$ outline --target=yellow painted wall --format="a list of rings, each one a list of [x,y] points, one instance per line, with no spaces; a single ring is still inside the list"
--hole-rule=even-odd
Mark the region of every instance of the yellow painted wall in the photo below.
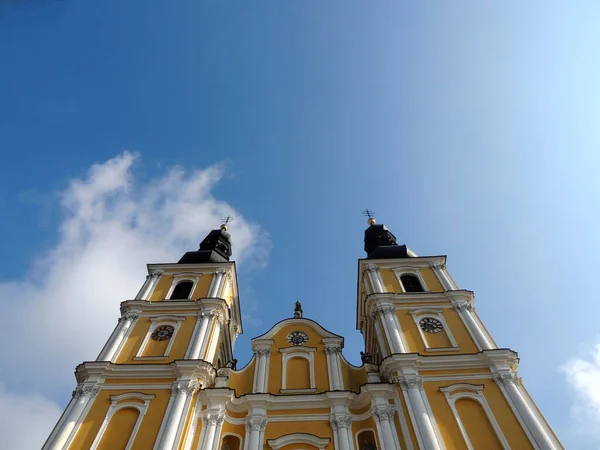
[[[112,416],[106,431],[98,447],[98,450],[118,450],[125,449],[130,438],[140,413],[136,408],[125,408],[120,410]]]
[[[118,357],[116,362],[120,364],[146,364],[149,360],[140,359],[136,360],[133,359],[137,353],[151,325],[150,318],[142,317],[137,320],[131,333]],[[170,362],[176,359],[183,359],[187,350],[196,322],[197,318],[193,316],[188,316],[182,322],[174,338],[175,340],[166,359],[160,361],[160,363]],[[153,356],[160,355],[161,348],[163,352],[170,341],[157,342],[150,338],[148,342],[147,350],[144,351],[144,356]]]
[[[412,425],[408,411],[407,405],[404,397],[403,392],[399,386],[397,386],[397,391],[401,409],[402,414],[405,419],[407,426],[409,430],[409,438],[415,448],[418,448],[418,440],[417,442],[415,431]],[[397,432],[400,436],[402,432],[402,429],[400,425],[399,413],[394,416],[395,423]],[[405,447],[405,442],[403,435],[400,440],[401,446],[403,450]]]
[[[160,278],[150,298],[150,301],[158,301],[166,299],[167,294],[172,284],[173,280],[173,276],[171,275],[163,274]]]
[[[256,361],[254,357],[249,364],[239,372],[235,371],[232,371],[229,380],[229,388],[234,389],[235,391],[235,395],[238,397],[252,392],[254,377]]]
[[[365,371],[364,367],[353,367],[344,359],[340,357],[340,361],[344,390],[349,390],[358,393],[360,390],[360,386],[366,383],[367,381],[366,371]]]
[[[383,283],[384,287],[384,291],[387,292],[399,293],[403,292],[395,274],[391,269],[385,268],[380,269],[380,273]]]
[[[156,438],[171,394],[170,390],[163,389],[161,390],[145,390],[143,394],[153,394],[156,396],[150,403],[147,411],[142,421],[136,438],[133,445],[132,450],[146,450],[153,447]],[[85,421],[82,424],[69,449],[72,450],[85,450],[89,449],[99,430],[111,403],[110,399],[110,395],[117,395],[131,391],[115,390],[102,390],[96,398],[90,409]],[[108,427],[106,432],[110,435],[114,434],[112,428],[116,423],[111,423]],[[117,424],[117,428],[121,431],[121,426]],[[112,447],[104,447],[108,449]]]
[[[201,418],[197,418],[196,427],[194,435],[192,442],[192,449],[198,449],[199,440],[202,430],[202,420]],[[227,423],[224,423],[224,427],[225,425]]]
[[[287,361],[286,382],[286,389],[306,389],[311,388],[310,383],[310,370],[309,361],[304,358],[296,357]]]
[[[463,323],[455,310],[450,308],[444,308],[442,314],[453,336],[461,350],[454,353],[476,353],[479,351],[476,346]],[[420,335],[419,330],[413,318],[407,310],[397,310],[397,316],[410,352],[426,353],[431,355],[442,354],[447,354],[447,352],[433,352],[431,351],[425,352],[425,345]],[[427,337],[432,339],[432,344],[440,345],[442,342],[449,346],[449,340],[446,341],[443,335],[439,338],[426,333]]]
[[[315,386],[318,392],[328,391],[329,387],[326,357],[324,350],[324,346],[321,342],[321,336],[309,326],[305,325],[290,325],[282,328],[273,338],[273,344],[270,359],[269,370],[268,391],[274,393],[279,393],[282,385],[282,355],[279,351],[280,348],[294,347],[287,342],[286,338],[288,334],[294,331],[300,331],[305,333],[310,337],[305,347],[317,347],[314,353],[315,381]]]
[[[434,292],[444,292],[444,290],[434,271],[430,268],[426,267],[420,269],[420,274],[424,281],[429,291]]]
[[[303,433],[312,434],[322,438],[330,438],[330,443],[324,448],[327,450],[334,450],[333,436],[333,432],[328,421],[321,421],[299,422],[293,421],[295,422],[272,422],[268,423],[265,432],[265,447],[267,439],[276,439],[282,436],[293,433]],[[291,449],[297,449],[299,445],[293,445],[291,446],[285,446]]]
[[[483,448],[491,450],[502,450],[503,448],[499,440],[480,403],[470,399],[460,399],[454,404],[457,410],[462,423],[466,430],[466,433],[471,444],[476,449]]]
[[[208,292],[212,281],[213,275],[207,273],[202,275],[199,279],[193,292],[191,298],[194,299],[203,298],[207,298]]]
[[[467,449],[455,419],[443,393],[438,388],[458,383],[484,385],[483,393],[501,429],[511,448],[522,450],[532,449],[528,439],[499,388],[493,380],[487,379],[472,380],[445,382],[426,382],[424,388],[442,436],[447,447],[454,449]],[[487,428],[486,422],[487,418],[483,416],[472,420],[474,433],[478,430],[483,434]],[[468,409],[468,414],[472,414],[472,409]],[[478,435],[477,440],[485,438]]]

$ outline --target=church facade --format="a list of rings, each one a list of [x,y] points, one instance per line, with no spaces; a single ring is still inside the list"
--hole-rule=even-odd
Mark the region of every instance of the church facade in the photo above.
[[[324,450],[559,449],[563,448],[529,395],[517,373],[519,360],[515,351],[498,347],[473,308],[473,293],[458,287],[447,270],[445,256],[418,256],[404,245],[398,245],[392,232],[371,218],[365,234],[366,259],[359,259],[356,325],[364,337],[363,365],[354,367],[343,356],[344,339],[303,316],[299,302],[292,317],[275,324],[270,330],[252,340],[253,358],[245,367],[237,369],[233,351],[237,336],[243,331],[234,261],[230,261],[232,241],[225,225],[210,232],[196,251],[186,253],[178,263],[148,264],[149,274],[135,300],[122,301],[120,320],[95,361],[84,362],[75,369],[77,385],[72,398],[42,449],[47,450],[176,450]]]

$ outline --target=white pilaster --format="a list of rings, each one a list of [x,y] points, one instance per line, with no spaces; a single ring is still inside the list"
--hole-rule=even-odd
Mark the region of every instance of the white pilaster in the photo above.
[[[216,298],[220,296],[222,292],[225,279],[227,272],[225,269],[216,269],[213,274],[213,277],[209,291],[207,296],[210,298]]]
[[[74,436],[88,406],[93,400],[101,389],[100,385],[96,384],[84,384],[77,385],[77,387],[73,392],[73,397],[57,425],[44,445],[42,450],[60,450],[67,449],[69,443]]]
[[[212,310],[202,310],[197,316],[197,320],[191,341],[186,355],[186,359],[201,359],[201,356],[204,356],[205,351],[201,350],[206,349],[209,336],[209,326],[212,318],[216,315],[216,311]]]
[[[246,429],[246,445],[244,446],[245,450],[262,450],[263,448],[262,437],[266,428],[267,422],[267,417],[262,415],[258,416],[251,415],[247,416],[245,421]]]
[[[159,270],[151,270],[144,283],[141,289],[136,296],[136,300],[148,300],[154,290],[159,279],[163,272]]]
[[[324,348],[326,354],[329,380],[329,386],[330,390],[344,390],[340,361],[340,357],[342,350],[340,344],[336,342],[337,343],[326,343]]]
[[[214,316],[211,336],[210,347],[207,353],[206,360],[211,363],[214,361],[220,336],[221,329],[223,325],[224,321],[224,317],[222,312],[218,311],[216,315]]]
[[[455,308],[467,327],[471,335],[475,340],[478,347],[482,350],[496,349],[497,347],[479,323],[479,321],[475,318],[472,305],[468,301],[454,302]]]
[[[204,433],[202,444],[198,447],[207,450],[212,450],[218,447],[218,439],[223,422],[225,418],[225,414],[222,410],[217,412],[206,412],[202,418]]]
[[[433,271],[436,275],[441,284],[445,291],[455,290],[459,288],[454,284],[450,278],[447,273],[446,265],[442,263],[438,264],[433,264],[433,262],[430,266]]]
[[[255,393],[266,393],[268,388],[268,373],[272,342],[272,340],[253,341],[253,348],[256,361],[254,378],[253,391]]]
[[[407,348],[403,340],[402,332],[399,323],[395,314],[396,314],[395,307],[389,304],[383,304],[375,306],[375,313],[374,320],[377,321],[377,316],[381,317],[381,322],[389,343],[392,353],[407,353]]]
[[[393,420],[395,413],[395,408],[390,405],[379,405],[377,406],[373,406],[372,411],[373,416],[375,419],[379,434],[380,432],[379,439],[382,444],[382,450],[398,450],[397,441],[395,436],[397,436],[396,431],[395,424]]]
[[[369,278],[374,293],[381,293],[385,292],[383,282],[380,273],[380,268],[375,265],[370,264],[365,267],[365,272]]]
[[[445,448],[443,442],[439,439],[434,427],[433,417],[430,418],[429,409],[426,404],[426,397],[423,388],[423,383],[420,377],[415,377],[407,378],[402,376],[391,381],[400,385],[402,389],[406,394],[407,406],[412,413],[410,418],[414,421],[413,425],[419,441],[422,446],[425,450],[440,450]]]
[[[172,389],[172,401],[165,417],[164,421],[164,425],[154,447],[155,450],[169,450],[176,449],[178,444],[176,439],[180,424],[183,418],[186,402],[189,396],[193,395],[194,391],[199,387],[199,383],[191,380],[181,380],[174,383]]]
[[[96,360],[99,361],[109,361],[114,362],[118,352],[124,343],[135,322],[141,315],[141,311],[128,311],[120,318],[118,323],[105,346]]]
[[[544,450],[557,450],[562,448],[545,424],[542,417],[539,414],[529,398],[523,391],[516,373],[512,371],[503,371],[495,374],[494,379],[506,394],[533,438],[539,449]]]
[[[335,413],[331,415],[330,422],[332,427],[334,431],[336,441],[338,445],[339,450],[350,450],[354,448],[352,439],[351,434],[352,419],[349,412],[345,414]]]

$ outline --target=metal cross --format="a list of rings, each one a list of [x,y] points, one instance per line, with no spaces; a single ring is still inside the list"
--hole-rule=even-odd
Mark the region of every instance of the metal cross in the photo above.
[[[226,225],[230,222],[234,220],[234,217],[233,217],[229,215],[222,219],[224,225]]]
[[[375,213],[372,211],[368,209],[366,209],[363,211],[363,215],[367,216],[369,219],[373,218]]]

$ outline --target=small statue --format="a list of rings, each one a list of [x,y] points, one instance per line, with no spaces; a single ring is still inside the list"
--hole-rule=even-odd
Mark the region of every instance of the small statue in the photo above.
[[[371,363],[372,361],[372,356],[370,353],[361,351],[360,353],[361,357],[361,360],[363,364]]]
[[[377,447],[373,443],[368,441],[365,439],[364,441],[363,439],[363,444],[362,449],[365,450],[377,450]]]
[[[230,369],[233,370],[237,370],[236,367],[238,359],[233,359],[226,363],[225,367]]]
[[[302,318],[303,314],[302,308],[301,307],[301,303],[298,301],[296,301],[295,305],[294,314],[293,318]]]

